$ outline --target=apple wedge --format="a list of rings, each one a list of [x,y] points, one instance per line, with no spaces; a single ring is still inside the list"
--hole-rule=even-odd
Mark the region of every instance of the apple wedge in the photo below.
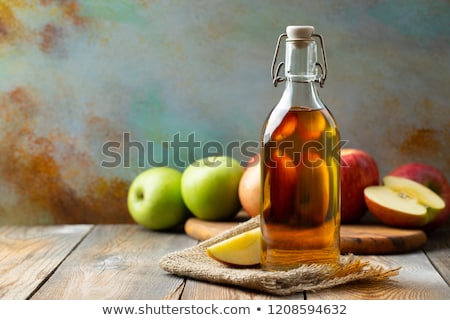
[[[255,228],[232,237],[207,247],[206,252],[212,258],[222,263],[239,266],[248,266],[260,264],[261,248],[261,233],[260,228]]]
[[[364,189],[364,193],[365,201],[370,212],[384,224],[397,227],[412,228],[418,228],[432,221],[445,207],[445,203],[441,197],[425,186],[409,179],[391,176],[384,177],[382,186],[370,186]]]

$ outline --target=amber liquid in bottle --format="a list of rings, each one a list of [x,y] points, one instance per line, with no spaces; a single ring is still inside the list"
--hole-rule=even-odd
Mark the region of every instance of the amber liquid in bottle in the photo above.
[[[340,189],[339,145],[340,141],[339,133],[332,116],[326,108],[310,108],[306,106],[295,106],[286,111],[279,111],[270,115],[272,123],[280,123],[272,129],[266,127],[264,136],[269,138],[263,143],[261,152],[264,160],[261,167],[262,187],[263,188],[261,226],[262,232],[262,267],[267,270],[283,270],[311,263],[335,264],[339,262]]]

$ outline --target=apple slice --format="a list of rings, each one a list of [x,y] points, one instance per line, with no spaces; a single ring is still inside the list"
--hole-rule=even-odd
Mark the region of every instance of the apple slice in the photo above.
[[[240,266],[248,266],[260,264],[261,250],[261,233],[260,228],[255,228],[232,237],[207,247],[206,252],[212,258],[222,263]]]
[[[429,210],[441,210],[445,207],[445,203],[442,198],[429,188],[424,185],[407,178],[398,177],[394,176],[385,176],[383,180],[384,185],[397,192],[405,193],[409,197],[415,199],[420,203],[427,206]]]
[[[386,176],[383,180],[384,185],[380,186],[370,186],[364,189],[365,201],[370,212],[382,222],[387,225],[399,227],[412,228],[420,227],[432,221],[445,207],[445,201],[430,189],[423,185],[409,179],[392,176]]]

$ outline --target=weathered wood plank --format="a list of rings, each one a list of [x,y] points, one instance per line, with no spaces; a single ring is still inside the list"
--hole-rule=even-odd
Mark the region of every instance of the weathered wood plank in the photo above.
[[[288,300],[286,299],[304,300],[304,294],[302,293],[286,297],[279,297],[256,292],[254,291],[228,286],[188,279],[185,286],[182,297],[183,300],[191,300],[195,299],[206,300],[266,300],[281,299]]]
[[[433,265],[444,279],[450,287],[450,218],[446,224],[438,228],[434,231],[430,233],[428,237],[428,241],[424,248],[424,251],[430,260]]]
[[[66,226],[37,226],[33,227],[19,226],[8,226],[0,227],[0,299],[26,299],[41,285],[70,253],[74,248],[93,227],[89,225],[70,225]]]
[[[401,266],[402,268],[398,276],[391,279],[395,281],[366,283],[362,282],[350,284],[316,292],[307,292],[306,297],[308,300],[321,299],[341,299],[350,300],[354,299],[375,300],[385,299],[392,300],[398,299],[402,300],[415,299],[413,300],[429,299],[450,299],[450,288],[432,265],[426,256],[421,250],[415,252],[401,255],[381,256],[368,256],[363,258],[370,260],[375,264],[380,264],[390,268]]]
[[[184,284],[184,279],[168,274],[158,267],[158,262],[161,256],[168,252],[181,249],[187,246],[193,245],[197,242],[183,234],[156,232],[149,231],[137,225],[102,225],[95,228],[80,245],[64,262],[52,276],[31,299],[173,299],[179,299],[181,288]]]

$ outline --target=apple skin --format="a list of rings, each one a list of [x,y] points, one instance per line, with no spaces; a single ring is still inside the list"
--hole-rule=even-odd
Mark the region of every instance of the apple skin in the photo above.
[[[450,215],[450,185],[444,173],[440,170],[432,165],[415,162],[411,162],[399,166],[393,169],[388,175],[401,177],[411,179],[428,187],[441,197],[444,201],[446,206],[445,207],[434,220],[426,224],[426,225],[421,228],[428,233],[433,231],[444,223]]]
[[[274,131],[272,135],[273,139],[277,141],[280,141],[289,136],[296,130],[298,121],[297,119],[297,115],[293,112],[288,112],[285,116],[281,123]]]
[[[367,196],[365,196],[365,200],[370,211],[373,215],[383,223],[389,226],[397,227],[402,228],[416,228],[425,224],[428,220],[427,215],[415,215],[406,213],[390,208],[381,205],[372,200]]]
[[[214,221],[229,220],[235,216],[241,208],[238,192],[239,183],[243,173],[243,169],[237,160],[226,156],[217,156],[200,159],[196,161],[188,166],[183,173],[181,183],[181,189],[182,197],[186,205],[193,215],[200,219],[205,220]]]
[[[240,201],[243,209],[250,217],[254,217],[260,214],[261,189],[260,185],[261,175],[260,158],[259,153],[251,158],[246,167],[240,181],[239,186],[238,192]]]
[[[367,207],[364,198],[364,188],[368,186],[379,184],[379,170],[376,162],[373,157],[366,152],[362,150],[351,148],[343,148],[341,152],[341,223],[355,223],[359,221],[367,211]],[[260,171],[259,154],[251,159],[241,179],[239,197],[244,210],[252,217],[260,213],[260,195],[261,191],[260,180]],[[274,155],[272,160],[280,161],[279,157]],[[283,185],[290,185],[289,181],[285,181]],[[294,172],[289,176],[295,176]],[[285,187],[284,192],[289,189]]]
[[[312,226],[318,226],[324,223],[327,215],[330,203],[330,181],[328,168],[325,161],[315,151],[308,151],[303,153],[303,160],[298,164],[297,169],[298,176],[297,181],[298,186],[296,189],[296,209],[295,211],[301,214],[302,226],[308,223]],[[309,187],[314,185],[319,186],[314,188]]]
[[[262,210],[264,220],[278,223],[281,222],[289,222],[291,213],[296,209],[293,206],[294,203],[297,180],[297,168],[294,162],[289,156],[284,154],[276,149],[264,163],[266,173],[264,179],[262,188],[263,192],[263,206]]]
[[[378,185],[380,177],[378,167],[374,158],[369,154],[363,150],[351,148],[343,148],[341,151],[341,223],[346,224],[356,223],[364,216],[367,211],[367,207],[364,197],[364,190],[367,186]]]
[[[181,196],[181,172],[175,169],[167,167],[155,167],[146,170],[139,174],[132,182],[129,188],[127,199],[127,204],[129,212],[135,222],[151,230],[163,230],[170,229],[184,222],[189,214]]]

